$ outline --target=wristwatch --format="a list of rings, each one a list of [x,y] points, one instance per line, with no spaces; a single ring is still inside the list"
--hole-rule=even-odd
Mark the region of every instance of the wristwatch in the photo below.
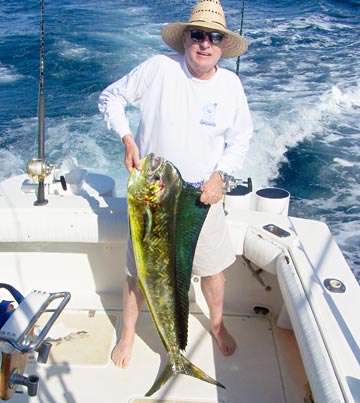
[[[213,172],[219,174],[224,184],[228,181],[230,176],[228,174],[221,170],[216,170]]]

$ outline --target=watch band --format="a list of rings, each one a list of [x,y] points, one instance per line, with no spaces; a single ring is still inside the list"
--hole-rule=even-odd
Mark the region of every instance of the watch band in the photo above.
[[[229,176],[228,174],[221,170],[215,170],[214,172],[218,174],[219,174],[219,175],[224,183],[225,182],[228,180]]]

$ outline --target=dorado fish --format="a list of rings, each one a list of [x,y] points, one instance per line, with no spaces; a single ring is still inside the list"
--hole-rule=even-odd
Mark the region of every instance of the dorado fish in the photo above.
[[[128,203],[130,227],[138,275],[138,284],[143,293],[156,328],[169,357],[169,362],[146,395],[150,396],[154,393],[172,377],[179,373],[192,376],[221,387],[223,386],[194,365],[180,352],[186,349],[188,334],[189,299],[188,297],[193,260],[197,241],[209,207],[201,203],[199,199],[201,191],[185,182],[174,165],[167,161],[150,154],[142,160],[142,171],[133,170],[128,181]]]

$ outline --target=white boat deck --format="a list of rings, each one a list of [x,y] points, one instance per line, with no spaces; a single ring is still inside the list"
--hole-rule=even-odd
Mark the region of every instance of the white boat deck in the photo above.
[[[217,403],[267,403],[304,402],[306,379],[292,331],[278,329],[270,318],[259,316],[237,315],[227,315],[225,319],[227,326],[236,339],[238,347],[234,355],[230,357],[223,357],[207,331],[208,319],[202,313],[190,315],[189,326],[189,341],[186,356],[196,365],[225,385],[225,390],[188,376],[178,375],[166,384],[151,398],[144,397],[162,369],[167,362],[167,355],[157,334],[148,312],[142,312],[138,322],[138,328],[131,365],[127,370],[115,368],[110,359],[110,353],[116,339],[116,331],[114,326],[119,327],[121,316],[119,311],[84,310],[80,311],[64,311],[49,336],[61,332],[62,328],[73,329],[72,336],[54,341],[47,365],[29,361],[26,373],[40,376],[38,397],[29,398],[21,386],[12,400],[14,402],[84,403],[98,401],[109,403],[172,402]],[[94,396],[98,396],[99,400],[94,400]]]
[[[47,364],[37,364],[34,359],[27,367],[25,375],[37,374],[40,378],[38,397],[29,398],[22,386],[12,400],[16,403],[146,403],[243,403],[303,403],[307,393],[306,386],[308,378],[318,402],[333,400],[359,402],[359,323],[350,307],[359,305],[359,287],[344,258],[324,223],[290,217],[269,215],[252,211],[240,211],[232,219],[232,211],[228,217],[229,226],[238,258],[232,267],[226,270],[225,319],[227,326],[236,339],[239,348],[232,357],[222,357],[207,330],[206,306],[201,293],[199,279],[193,278],[189,296],[191,305],[188,348],[185,355],[196,365],[226,386],[224,390],[194,378],[178,375],[150,398],[144,397],[167,362],[167,356],[148,312],[143,312],[140,318],[131,366],[126,370],[115,368],[110,357],[121,323],[123,268],[128,225],[125,200],[92,194],[88,188],[83,197],[51,194],[45,208],[33,207],[34,194],[23,194],[20,189],[23,178],[16,177],[0,184],[0,212],[2,223],[0,230],[0,277],[3,282],[15,285],[25,296],[34,289],[52,292],[66,290],[72,294],[71,301],[52,329],[53,347]],[[267,224],[274,224],[291,233],[289,238],[279,238],[263,229]],[[328,291],[325,285],[329,279],[335,279],[345,286],[346,293]],[[254,306],[268,307],[271,313],[268,318],[254,315]],[[297,341],[292,330],[281,329],[276,325],[279,316],[279,326],[296,330]],[[277,257],[282,250],[285,254],[282,265]],[[61,336],[61,328],[68,331]],[[298,343],[302,354],[300,359]]]

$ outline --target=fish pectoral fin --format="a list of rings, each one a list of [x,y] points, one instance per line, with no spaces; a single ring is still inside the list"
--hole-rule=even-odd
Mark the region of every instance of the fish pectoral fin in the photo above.
[[[187,358],[181,355],[181,365],[176,368],[175,364],[170,361],[169,362],[150,390],[146,393],[146,397],[150,396],[153,394],[171,378],[177,374],[181,373],[182,374],[191,376],[225,389],[225,386],[220,383],[208,375],[203,371],[190,362]]]
[[[151,238],[152,222],[152,213],[150,207],[151,206],[146,206],[144,214],[145,231],[144,232],[144,239],[142,239],[146,242],[149,242]]]
[[[146,397],[150,396],[156,392],[158,390],[172,377],[176,374],[173,368],[173,366],[171,362],[169,362],[161,374],[154,383],[150,390],[146,393]]]

